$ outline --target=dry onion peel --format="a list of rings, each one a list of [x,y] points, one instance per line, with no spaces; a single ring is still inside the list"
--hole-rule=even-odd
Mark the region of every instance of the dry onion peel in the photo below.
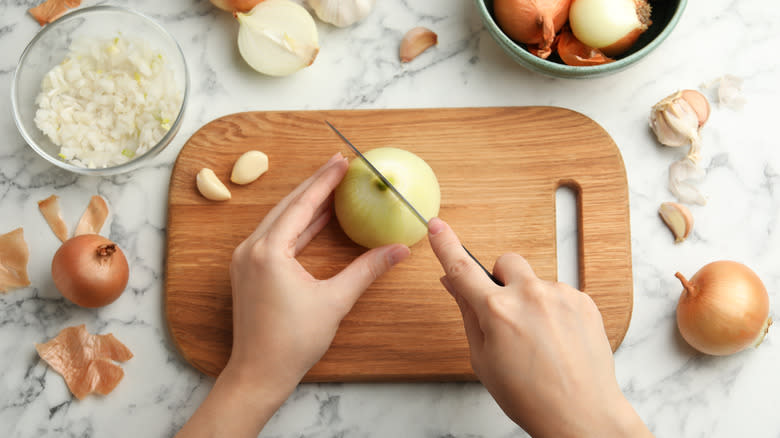
[[[56,337],[43,344],[36,344],[35,347],[40,357],[62,376],[72,394],[78,399],[82,399],[91,393],[96,392],[105,396],[114,389],[122,379],[124,375],[122,368],[113,361],[124,362],[134,357],[132,352],[122,343],[111,334],[101,335],[93,335],[88,333],[84,325],[64,328]]]
[[[74,233],[74,236],[78,236],[84,234],[99,234],[108,216],[108,208],[106,202],[101,196],[96,195],[91,197],[90,201],[79,222]]]
[[[769,312],[769,299],[765,286],[757,275],[749,268],[741,263],[730,261],[717,261],[702,267],[689,281],[679,272],[675,274],[684,287],[677,306],[677,322],[681,335],[691,346],[703,353],[714,355],[729,355],[740,351],[751,346],[758,346],[764,339],[772,322]]]
[[[411,61],[429,48],[437,44],[438,40],[437,34],[431,30],[424,27],[415,27],[407,32],[404,36],[401,43],[399,51],[400,59],[403,64]]]
[[[81,0],[48,0],[28,10],[28,11],[38,22],[42,26],[51,23],[63,15],[69,9],[77,7],[81,4]]]
[[[41,201],[38,201],[39,210],[55,235],[64,243],[69,237],[69,232],[66,224],[63,218],[57,195],[53,195]]]
[[[568,18],[571,0],[537,0],[533,1],[521,0],[494,0],[493,7],[497,23],[504,33],[512,39],[519,42],[533,46],[532,53],[541,58],[547,58],[551,53],[556,34],[563,26]]]
[[[604,55],[600,50],[589,47],[576,39],[569,28],[564,28],[558,36],[556,42],[556,50],[561,59],[565,64],[573,66],[587,66],[600,65],[613,62],[615,60]]]
[[[29,258],[29,249],[25,241],[22,228],[18,228],[10,232],[0,236],[0,293],[6,293],[12,290],[24,287],[30,285],[30,281],[27,272],[27,266]]]

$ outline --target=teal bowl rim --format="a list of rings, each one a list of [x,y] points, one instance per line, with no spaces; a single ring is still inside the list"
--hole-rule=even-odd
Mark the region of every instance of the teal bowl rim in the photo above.
[[[128,172],[142,166],[155,157],[170,144],[178,132],[185,114],[189,96],[190,86],[190,75],[185,56],[181,46],[173,35],[159,23],[148,15],[126,7],[110,5],[96,5],[78,9],[68,13],[39,30],[26,46],[19,59],[11,80],[11,98],[14,121],[18,131],[28,145],[42,158],[60,168],[82,175],[105,176]],[[31,49],[43,35],[62,24],[95,11],[113,11],[135,15],[145,20],[173,42],[181,57],[184,68],[184,85],[181,108],[171,127],[161,140],[145,153],[125,163],[111,167],[99,168],[89,168],[77,166],[52,156],[40,147],[33,139],[24,127],[19,117],[17,95],[17,78],[19,71]]]
[[[571,78],[583,78],[600,76],[619,71],[632,65],[643,58],[665,40],[677,25],[687,5],[687,0],[679,0],[679,5],[666,26],[657,36],[643,47],[631,54],[612,63],[595,66],[571,66],[546,60],[533,55],[506,35],[499,27],[488,10],[484,0],[473,0],[482,20],[491,35],[505,53],[518,63],[535,71],[556,77]]]

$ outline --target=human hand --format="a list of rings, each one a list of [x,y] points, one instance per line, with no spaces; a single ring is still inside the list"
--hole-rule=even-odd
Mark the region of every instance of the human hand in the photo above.
[[[429,237],[431,245],[445,272],[441,282],[456,301],[462,314],[474,372],[509,417],[534,437],[588,437],[651,436],[649,431],[622,394],[615,377],[613,356],[603,325],[601,314],[589,296],[565,284],[547,282],[538,278],[524,258],[515,254],[505,254],[496,261],[493,274],[506,285],[496,286],[466,253],[452,229],[439,218],[429,221]]]
[[[295,258],[309,242],[328,222],[331,216],[332,192],[344,176],[347,168],[347,160],[338,153],[321,168],[274,207],[262,221],[254,232],[235,249],[230,267],[233,301],[233,345],[228,367],[244,369],[266,381],[286,382],[291,391],[304,375],[327,351],[335,335],[340,322],[360,296],[374,280],[409,255],[409,249],[403,245],[391,245],[370,250],[360,256],[341,272],[329,279],[317,280],[300,265]]]

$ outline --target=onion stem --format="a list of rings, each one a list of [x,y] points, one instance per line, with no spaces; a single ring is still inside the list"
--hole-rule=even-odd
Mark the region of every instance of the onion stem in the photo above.
[[[679,272],[678,272],[674,275],[678,278],[682,284],[686,292],[692,296],[695,297],[697,294],[696,290],[684,276]]]
[[[100,257],[108,257],[115,253],[116,251],[116,245],[112,243],[113,244],[105,244],[98,246],[97,251],[97,255]]]

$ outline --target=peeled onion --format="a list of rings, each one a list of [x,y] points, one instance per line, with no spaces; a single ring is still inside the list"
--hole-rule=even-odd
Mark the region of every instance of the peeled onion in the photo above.
[[[221,9],[230,12],[246,12],[252,9],[252,8],[263,0],[210,0],[212,4]]]
[[[600,50],[606,55],[612,57],[620,55],[630,48],[651,23],[650,17],[651,9],[646,0],[572,0],[569,12],[569,22],[574,36],[585,45]]]
[[[740,351],[750,346],[758,346],[763,340],[772,322],[769,312],[769,299],[765,286],[757,275],[749,268],[743,264],[731,261],[717,261],[704,266],[688,281],[679,271],[676,275],[683,284],[684,288],[677,307],[677,321],[680,332],[685,340],[694,348],[704,353],[712,355],[729,355]]]
[[[496,20],[500,28],[513,40],[534,46],[533,53],[543,58],[547,58],[552,51],[551,47],[557,33],[568,19],[570,0],[495,0],[493,6]]]
[[[85,234],[68,239],[55,253],[52,263],[52,275],[55,285],[65,298],[82,307],[102,307],[116,300],[124,290],[127,284],[129,276],[129,269],[127,261],[121,249],[113,242],[97,234]]]

